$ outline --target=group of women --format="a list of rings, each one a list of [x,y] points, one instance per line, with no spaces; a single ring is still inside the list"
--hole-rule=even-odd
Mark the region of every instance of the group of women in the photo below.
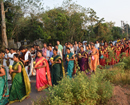
[[[12,104],[13,103],[18,101],[20,102],[25,99],[28,98],[31,92],[31,88],[30,81],[28,77],[27,73],[23,64],[20,60],[19,55],[20,54],[14,54],[13,61],[14,59],[14,63],[13,66],[9,66],[9,74],[11,75],[12,79],[12,84],[9,91],[8,84],[7,75],[7,71],[6,70],[1,64],[0,69],[0,105]],[[37,91],[41,91],[49,86],[56,85],[58,84],[58,80],[59,82],[65,74],[63,64],[63,62],[60,56],[58,55],[57,54],[57,49],[53,49],[53,60],[50,60],[51,64],[52,62],[52,66],[50,69],[49,66],[48,61],[42,56],[42,52],[43,51],[39,50],[36,51],[37,57],[34,63],[34,68],[36,71],[36,87]]]
[[[77,69],[78,69],[78,65],[80,67],[80,71],[86,72],[87,68],[90,71],[89,74],[96,71],[96,67],[99,65],[105,66],[106,65],[113,65],[119,62],[122,57],[130,55],[130,41],[125,41],[116,43],[115,47],[111,42],[109,45],[106,42],[104,45],[100,45],[99,49],[95,48],[95,44],[93,43],[86,45],[85,51],[83,46],[79,44],[78,46],[80,50],[75,54],[72,53],[69,47],[66,47],[66,55],[64,56],[65,66],[64,65],[64,63],[61,57],[57,53],[58,49],[54,48],[53,51],[53,55],[50,59],[48,64],[48,61],[42,55],[42,50],[37,50],[36,53],[36,59],[34,63],[34,68],[36,71],[36,87],[37,91],[41,91],[49,86],[57,85],[61,79],[65,76],[65,72],[64,66],[66,69],[66,70],[68,77],[72,78],[73,74],[75,74]],[[4,105],[13,103],[17,101],[21,102],[23,100],[27,98],[29,98],[30,92],[31,94],[31,88],[30,81],[24,66],[22,62],[20,61],[19,54],[14,54],[13,58],[14,62],[13,66],[9,66],[9,74],[11,75],[12,79],[12,84],[9,91],[7,77],[7,72],[5,68],[1,65],[0,66],[0,105]],[[49,63],[51,63],[51,67],[49,67]],[[121,54],[124,53],[124,55]],[[108,61],[106,60],[109,59]]]
[[[14,63],[12,67],[11,65],[10,68],[9,72],[12,78],[12,84],[9,92],[7,77],[7,72],[5,68],[1,65],[0,68],[0,105],[4,105],[13,103],[18,101],[20,102],[26,98],[28,98],[31,91],[31,87],[30,84],[29,79],[26,72],[22,62],[19,60],[19,56],[18,54],[14,54],[13,61],[14,59]]]
[[[69,59],[65,59],[66,60],[67,70],[69,76],[72,77],[72,75],[76,73],[76,69],[79,67],[80,67],[80,71],[82,71],[86,73],[87,74],[91,74],[93,71],[95,74],[97,66],[100,65],[100,68],[102,68],[106,65],[108,65],[112,66],[116,64],[124,57],[128,57],[130,54],[130,40],[121,40],[123,41],[119,41],[115,43],[115,45],[111,42],[108,44],[107,42],[98,44],[100,45],[99,48],[96,48],[94,43],[92,42],[89,44],[85,46],[81,45],[79,42],[78,47],[80,49],[77,53],[73,54],[70,49],[70,48],[67,47],[66,50],[67,48],[67,53],[65,57],[66,58],[68,55]],[[87,48],[84,48],[85,47]],[[84,50],[85,49],[87,50]]]

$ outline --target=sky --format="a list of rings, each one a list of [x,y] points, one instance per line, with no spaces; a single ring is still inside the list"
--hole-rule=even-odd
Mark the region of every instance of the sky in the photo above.
[[[73,1],[82,6],[86,8],[90,8],[89,7],[93,9],[95,10],[93,11],[96,11],[98,17],[103,18],[104,18],[106,22],[111,22],[109,21],[115,22],[115,26],[117,26],[121,27],[121,20],[122,20],[126,23],[130,24],[130,0],[73,0]],[[50,7],[50,9],[53,9],[55,7],[61,6],[63,1],[64,0],[43,0],[45,9],[46,7]]]

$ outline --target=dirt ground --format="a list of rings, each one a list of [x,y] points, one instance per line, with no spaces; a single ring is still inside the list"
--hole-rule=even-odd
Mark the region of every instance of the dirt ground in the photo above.
[[[128,85],[122,87],[120,86],[114,86],[113,93],[113,97],[109,100],[108,105],[130,105],[130,86]]]

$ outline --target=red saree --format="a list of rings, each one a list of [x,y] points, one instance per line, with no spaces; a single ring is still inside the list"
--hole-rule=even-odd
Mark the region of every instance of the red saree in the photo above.
[[[44,61],[45,62],[47,66],[43,68],[36,69],[36,87],[37,91],[41,91],[46,88],[48,87],[48,85],[52,86],[51,79],[50,70],[49,69],[49,65],[47,61],[44,57],[43,57],[36,59],[36,63],[35,67],[39,67],[43,66]],[[47,79],[46,76],[46,72],[47,74]]]

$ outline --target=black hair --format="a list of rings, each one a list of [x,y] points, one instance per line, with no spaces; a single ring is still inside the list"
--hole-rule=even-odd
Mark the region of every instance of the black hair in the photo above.
[[[68,46],[66,49],[70,50],[70,48]]]
[[[83,46],[80,47],[85,48]]]
[[[25,47],[21,46],[19,49],[19,51],[26,49]]]
[[[53,50],[54,51],[55,49],[56,53],[58,51],[55,47]]]
[[[47,46],[50,47],[52,48],[52,45]]]
[[[20,59],[20,58],[19,54],[14,54],[15,57],[19,59]]]
[[[96,46],[93,44],[91,44],[91,46]]]
[[[11,49],[7,48],[5,49],[9,51]]]
[[[113,45],[113,43],[111,42],[109,43]]]
[[[15,50],[15,48],[11,48],[10,50]]]
[[[42,55],[42,50],[38,50],[37,53],[40,52]]]
[[[56,45],[54,46],[59,46],[57,45]]]
[[[31,46],[31,48],[34,48],[34,46]]]
[[[50,44],[49,42],[49,46],[52,46],[51,42]]]

